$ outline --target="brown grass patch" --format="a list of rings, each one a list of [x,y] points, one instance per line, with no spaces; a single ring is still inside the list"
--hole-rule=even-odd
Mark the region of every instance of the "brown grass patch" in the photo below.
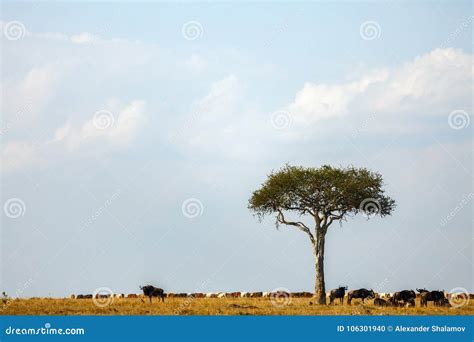
[[[464,306],[457,308],[436,307],[431,304],[426,308],[420,307],[418,300],[416,308],[382,308],[374,306],[372,300],[365,304],[356,301],[350,306],[346,304],[342,305],[311,305],[310,302],[315,302],[310,298],[292,298],[290,303],[281,307],[274,306],[269,298],[169,298],[163,303],[155,299],[151,305],[148,301],[144,302],[139,298],[115,298],[107,307],[99,307],[95,305],[92,299],[61,299],[46,298],[42,299],[14,299],[1,309],[1,315],[474,315],[474,303],[471,302]]]

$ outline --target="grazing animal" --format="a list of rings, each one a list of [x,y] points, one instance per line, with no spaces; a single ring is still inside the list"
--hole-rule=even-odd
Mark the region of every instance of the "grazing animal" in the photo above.
[[[129,294],[128,293],[127,298],[138,298],[138,295],[136,294]]]
[[[70,297],[71,299],[75,299],[76,297],[73,293]]]
[[[364,303],[364,300],[368,298],[369,299],[375,298],[375,292],[371,289],[372,290],[363,289],[359,289],[357,290],[353,290],[348,292],[348,298],[347,302],[350,306],[351,304],[352,299],[357,298],[362,299],[362,303]]]
[[[385,300],[380,298],[375,298],[374,300],[374,304],[375,306],[386,307],[392,306],[391,302]]]
[[[445,300],[444,291],[439,291],[435,290],[433,291],[429,291],[425,289],[417,289],[417,290],[420,294],[420,305],[423,306],[427,307],[429,301],[432,301],[435,306],[439,306],[441,302],[442,302],[444,298]]]
[[[331,290],[330,293],[329,298],[330,300],[330,304],[334,304],[334,299],[338,298],[340,300],[340,304],[343,305],[343,300],[345,295],[345,291],[348,289],[347,286],[345,287],[340,287],[336,289]]]
[[[416,298],[416,293],[412,290],[401,290],[403,291],[395,292],[393,295],[391,299],[392,303],[396,303],[403,302],[404,305],[409,305],[407,304],[413,303],[413,307],[414,306],[414,302]]]
[[[92,299],[93,297],[93,295],[92,294],[91,294],[84,295],[84,298],[87,299]]]
[[[143,292],[144,296],[150,297],[149,298],[151,304],[152,301],[152,297],[159,297],[164,302],[165,295],[163,289],[155,287],[151,285],[148,285],[144,286],[140,286],[140,288]]]
[[[442,307],[451,307],[451,303],[450,302],[447,298],[443,298],[443,299],[439,301],[438,305]]]
[[[84,295],[80,294],[79,295],[78,294],[76,298],[79,299],[84,299]]]
[[[263,297],[270,297],[271,293],[272,292],[263,292]]]

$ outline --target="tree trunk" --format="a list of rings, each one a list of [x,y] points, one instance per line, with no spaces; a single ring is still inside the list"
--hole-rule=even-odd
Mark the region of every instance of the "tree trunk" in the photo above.
[[[317,236],[313,251],[315,259],[316,282],[315,285],[315,297],[319,304],[326,304],[326,296],[324,276],[324,253],[325,237],[323,233],[318,233]]]

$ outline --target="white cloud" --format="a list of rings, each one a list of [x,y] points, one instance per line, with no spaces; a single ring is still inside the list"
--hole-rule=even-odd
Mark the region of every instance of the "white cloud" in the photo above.
[[[344,117],[348,119],[362,111],[376,112],[379,120],[385,114],[394,114],[425,115],[440,114],[447,115],[453,108],[457,108],[462,104],[470,107],[470,99],[472,95],[472,56],[458,49],[437,49],[429,53],[417,57],[413,60],[391,70],[373,71],[353,82],[332,85],[307,82],[302,89],[296,93],[294,102],[287,106],[296,124],[307,125],[328,118]]]
[[[93,116],[82,125],[74,127],[69,121],[62,126],[57,128],[52,139],[33,143],[28,141],[13,141],[5,143],[1,150],[1,159],[2,169],[6,174],[23,168],[32,167],[45,164],[52,161],[51,157],[57,158],[75,152],[80,152],[84,155],[90,154],[105,153],[111,148],[117,148],[129,146],[138,133],[140,128],[146,120],[145,107],[145,102],[140,100],[136,100],[118,110],[115,114],[111,113],[114,117],[110,125],[105,128],[101,129],[100,123],[95,122],[96,117]]]
[[[259,119],[259,113],[251,108],[243,100],[244,96],[241,82],[235,75],[231,74],[220,80],[214,82],[210,85],[208,93],[195,101],[184,121],[177,125],[171,137],[172,143],[174,143],[186,152],[212,155],[217,158],[225,158],[239,160],[254,160],[263,146],[258,146],[258,134],[262,129],[262,123]]]
[[[61,78],[61,74],[57,67],[50,64],[38,67],[34,67],[20,80],[16,82],[2,82],[2,119],[6,122],[15,118],[16,123],[26,122],[42,111],[45,107],[54,97],[56,88]]]
[[[465,101],[472,96],[472,84],[473,68],[472,55],[467,54],[458,49],[448,48],[446,49],[436,49],[429,53],[416,57],[413,61],[406,63],[392,71],[390,76],[380,89],[375,90],[370,102],[376,111],[396,112],[420,109],[428,109],[427,114],[439,113],[439,106],[452,108],[456,101]],[[440,111],[445,115],[445,111]]]
[[[88,44],[95,43],[99,41],[100,41],[100,37],[87,32],[84,32],[76,35],[72,35],[70,38],[71,42],[78,44]]]
[[[18,141],[16,142],[10,142],[3,145],[1,152],[1,158],[2,172],[7,173],[13,172],[20,169],[28,167],[35,166],[42,164],[44,161],[39,155],[38,146],[32,143],[24,141]]]
[[[198,101],[195,105],[195,109],[199,112],[206,113],[205,117],[210,117],[212,113],[219,115],[225,115],[231,105],[235,103],[239,96],[239,81],[235,75],[231,74],[223,79],[212,83],[208,94]]]
[[[145,107],[145,102],[141,100],[136,100],[119,110],[100,110],[93,116],[79,127],[71,128],[69,122],[56,130],[54,142],[65,141],[67,146],[71,149],[75,149],[81,146],[89,144],[101,139],[115,146],[124,146],[130,144],[140,128],[146,120]]]
[[[190,69],[193,73],[194,72],[198,73],[204,71],[208,66],[206,59],[201,56],[197,54],[192,54],[185,62],[186,67]]]
[[[382,82],[386,80],[389,73],[385,70],[373,72],[357,81],[338,85],[318,84],[309,82],[304,85],[303,89],[297,92],[294,102],[289,106],[289,110],[295,121],[306,124],[322,119],[327,118],[344,115],[348,113],[348,108],[352,101],[360,94],[364,93],[370,85],[378,82]]]

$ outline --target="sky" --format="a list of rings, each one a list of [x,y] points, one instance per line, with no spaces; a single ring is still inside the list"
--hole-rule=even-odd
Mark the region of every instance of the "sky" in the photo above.
[[[276,229],[272,217],[259,221],[247,208],[249,198],[270,172],[288,164],[312,167],[324,165],[365,167],[383,174],[387,194],[396,200],[397,208],[390,217],[368,219],[361,215],[331,226],[327,236],[325,260],[326,289],[346,285],[352,289],[364,287],[383,292],[424,287],[449,291],[460,288],[473,292],[472,83],[472,4],[468,1],[366,2],[182,2],[3,2],[0,15],[1,43],[1,290],[14,297],[51,296],[92,293],[103,286],[116,293],[138,293],[139,285],[152,284],[173,292],[266,291],[282,288],[292,291],[313,291],[315,282],[314,261],[308,236],[290,226]]]

